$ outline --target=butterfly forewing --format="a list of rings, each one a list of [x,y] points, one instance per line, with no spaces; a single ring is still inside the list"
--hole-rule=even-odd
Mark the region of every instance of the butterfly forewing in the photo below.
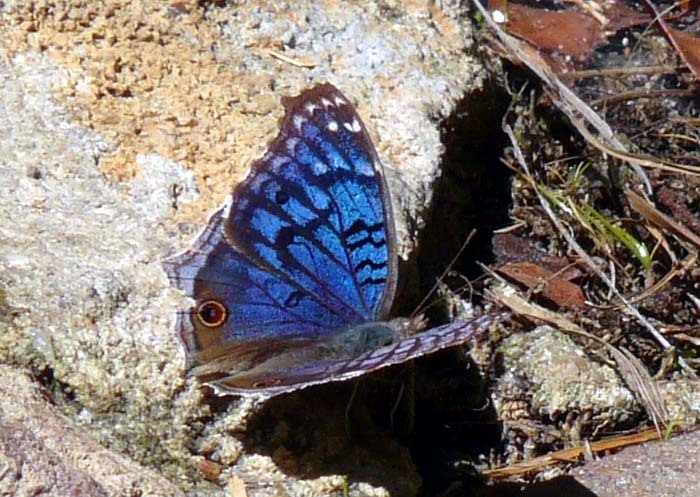
[[[261,267],[293,281],[316,299],[323,302],[349,324],[385,318],[392,303],[396,281],[395,237],[390,201],[378,159],[362,122],[350,103],[331,85],[325,84],[306,91],[296,98],[284,99],[286,112],[280,126],[280,131],[263,158],[253,164],[250,175],[235,189],[226,227],[226,235],[234,246]]]

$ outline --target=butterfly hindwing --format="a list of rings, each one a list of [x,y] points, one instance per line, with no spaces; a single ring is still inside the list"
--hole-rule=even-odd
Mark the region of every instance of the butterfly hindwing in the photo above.
[[[463,344],[473,338],[485,333],[491,325],[506,318],[506,313],[488,314],[466,321],[455,322],[419,333],[412,334],[390,344],[370,350],[351,358],[334,359],[330,358],[309,362],[298,363],[286,369],[275,369],[252,375],[243,374],[236,377],[229,377],[212,383],[213,387],[222,392],[245,396],[272,396],[293,391],[317,384],[351,379],[367,373],[405,362],[447,348]],[[390,321],[387,326],[405,326]]]
[[[166,261],[165,268],[172,282],[195,300],[195,305],[187,314],[179,316],[177,328],[187,351],[189,366],[194,367],[218,357],[228,354],[240,355],[239,349],[260,348],[262,343],[276,343],[278,348],[284,348],[288,341],[306,337],[313,339],[333,329],[342,328],[346,323],[322,301],[317,300],[302,288],[282,275],[267,271],[251,263],[249,259],[233,248],[223,235],[225,205],[211,216],[207,227],[194,243],[193,248]],[[225,322],[218,326],[207,326],[198,316],[199,308],[208,302],[222,302],[225,306]]]

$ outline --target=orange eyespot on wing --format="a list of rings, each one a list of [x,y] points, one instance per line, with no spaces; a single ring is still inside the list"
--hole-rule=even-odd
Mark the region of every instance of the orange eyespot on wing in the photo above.
[[[226,307],[221,302],[213,300],[202,302],[197,309],[196,315],[200,323],[208,327],[217,327],[225,323],[228,317],[228,312]]]

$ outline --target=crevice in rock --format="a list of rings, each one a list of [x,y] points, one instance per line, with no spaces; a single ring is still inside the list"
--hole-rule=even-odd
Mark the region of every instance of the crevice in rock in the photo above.
[[[511,172],[499,161],[506,142],[501,129],[501,120],[509,101],[507,94],[499,86],[487,84],[483,91],[465,96],[441,127],[445,151],[443,156],[442,175],[435,186],[431,216],[421,237],[417,261],[422,294],[427,293],[466,240],[471,230],[476,229],[476,234],[451,270],[473,281],[483,273],[477,262],[487,264],[492,261],[491,238],[494,230],[508,225],[509,221]],[[423,482],[421,495],[429,496],[442,493],[453,481],[469,478],[474,473],[468,462],[500,446],[500,429],[488,401],[487,386],[477,367],[470,367],[462,349],[457,348],[417,361],[415,416],[414,433],[410,444],[413,457]],[[478,304],[481,299],[477,285],[472,301]],[[454,280],[453,288],[464,285],[464,279]]]

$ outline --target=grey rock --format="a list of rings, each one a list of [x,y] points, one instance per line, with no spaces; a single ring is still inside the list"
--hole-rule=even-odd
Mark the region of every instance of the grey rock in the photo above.
[[[651,442],[625,449],[617,453],[586,464],[581,468],[576,469],[571,473],[578,481],[598,497],[695,497],[700,495],[700,484],[696,475],[697,466],[700,459],[700,432],[691,432],[663,441]]]
[[[193,494],[218,495],[230,477],[242,474],[252,495],[317,495],[326,495],[344,487],[343,469],[339,475],[287,473],[276,464],[285,459],[282,449],[244,447],[239,438],[256,406],[235,401],[212,421],[196,382],[183,382],[183,357],[172,331],[173,317],[187,303],[169,286],[161,265],[162,258],[184,247],[185,241],[206,219],[206,212],[198,213],[197,222],[183,223],[173,210],[197,196],[231,190],[234,180],[208,182],[201,163],[189,170],[163,147],[157,151],[133,149],[137,175],[126,181],[115,181],[100,169],[104,158],[124,144],[121,128],[89,120],[97,108],[65,97],[98,88],[119,88],[108,81],[116,66],[91,73],[99,57],[113,57],[113,48],[99,49],[100,41],[126,28],[118,23],[120,11],[90,13],[90,29],[76,21],[81,9],[71,9],[55,38],[43,31],[56,24],[55,9],[25,11],[22,2],[8,2],[0,13],[4,26],[27,27],[25,46],[13,46],[0,65],[3,100],[0,111],[0,288],[4,310],[0,340],[0,362],[50,375],[48,394],[61,401],[54,407],[39,402],[39,391],[27,382],[14,381],[14,396],[35,401],[24,416],[0,420],[7,429],[2,438],[10,495],[22,495],[16,443],[25,443],[37,461],[55,462],[53,473],[47,470],[40,478],[58,492],[161,495],[179,495],[170,483],[129,460],[139,461]],[[483,70],[468,55],[470,35],[455,19],[442,13],[432,23],[430,8],[394,9],[391,20],[383,17],[378,4],[327,4],[322,10],[314,1],[295,4],[292,18],[252,4],[212,9],[199,27],[222,31],[216,49],[217,63],[247,78],[241,85],[251,102],[268,95],[279,110],[279,96],[294,93],[315,81],[332,81],[353,100],[376,139],[394,193],[403,256],[410,252],[429,205],[442,151],[438,121],[451,112],[464,92],[482,85]],[[419,480],[405,448],[376,439],[386,452],[354,451],[339,443],[328,444],[332,436],[343,437],[342,401],[328,414],[333,420],[314,418],[334,433],[299,435],[308,441],[308,460],[321,460],[329,448],[372,477],[370,482],[357,480],[350,485],[351,495],[387,495],[382,484],[396,484],[403,496],[416,493]],[[192,6],[171,7],[154,2],[138,16],[154,15],[158,29],[181,29],[188,44],[200,43],[193,26],[176,24]],[[308,70],[285,65],[256,50],[278,34],[289,48],[316,58],[317,66]],[[131,38],[117,52],[122,62],[138,58],[139,51],[161,48],[156,35]],[[193,469],[205,456],[225,468],[217,484],[205,482]],[[96,469],[72,462],[74,444],[96,454]],[[259,136],[260,147],[230,158],[233,165],[258,155],[273,134]],[[36,434],[41,419],[52,434],[49,452],[46,438]],[[55,437],[58,422],[76,426],[85,438],[72,438],[76,428],[66,428]],[[177,70],[177,60],[164,61],[163,71]],[[127,121],[131,116],[109,115],[110,122]],[[170,101],[161,101],[159,109],[168,116]],[[273,81],[277,88],[259,87],[259,81]],[[204,43],[193,52],[207,52],[212,48]],[[112,100],[135,97],[122,92]],[[290,429],[303,433],[307,428],[294,425]],[[111,480],[111,475],[123,475],[126,480]],[[189,118],[176,123],[189,127]]]
[[[515,447],[524,447],[529,455],[538,454],[536,448],[549,447],[556,442],[579,443],[597,427],[604,426],[610,429],[624,425],[640,413],[640,408],[633,396],[612,368],[589,357],[585,350],[565,334],[547,326],[542,326],[529,333],[514,335],[505,340],[499,350],[503,358],[504,374],[499,378],[494,401],[500,415],[504,421],[506,435]],[[549,430],[540,430],[544,425],[550,426]]]
[[[0,494],[16,496],[40,495],[48,497],[83,496],[133,495],[132,490],[139,489],[139,494],[155,496],[180,496],[184,495],[178,488],[153,471],[133,462],[129,458],[103,447],[84,433],[81,427],[57,413],[55,408],[43,399],[40,391],[27,376],[14,369],[0,365]]]

